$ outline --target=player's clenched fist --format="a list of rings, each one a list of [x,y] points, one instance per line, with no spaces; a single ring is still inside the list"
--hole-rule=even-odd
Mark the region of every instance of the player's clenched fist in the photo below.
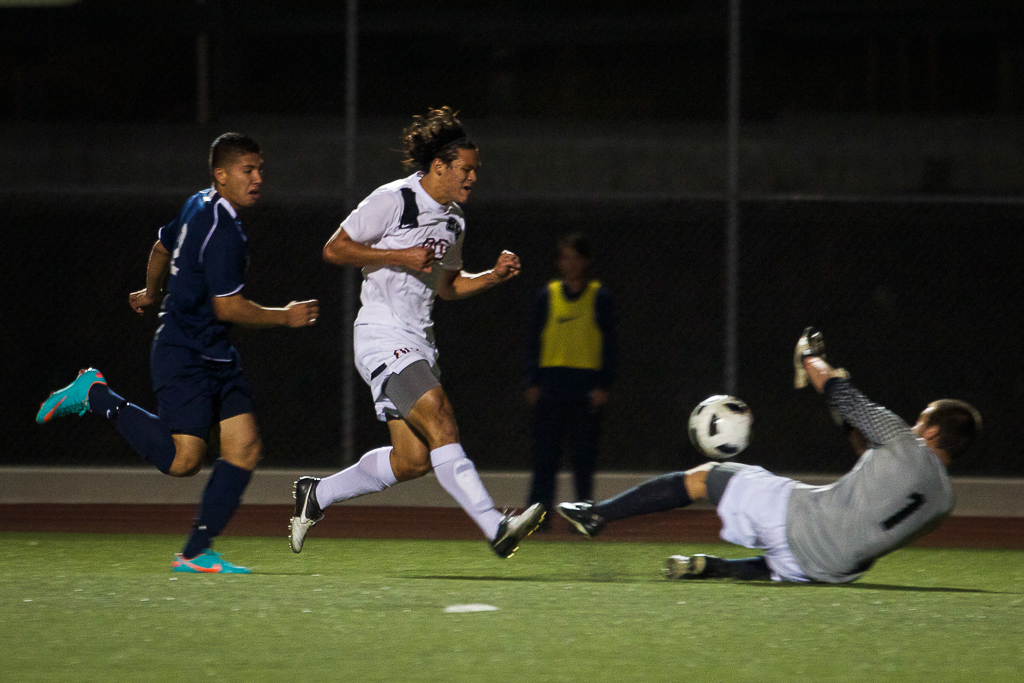
[[[302,327],[314,325],[319,316],[319,303],[316,299],[302,302],[291,302],[285,308],[287,315],[287,327]]]
[[[429,272],[435,260],[435,251],[433,247],[425,245],[400,250],[402,257],[402,265],[414,270],[421,272]]]
[[[519,257],[510,251],[503,250],[499,257],[493,270],[493,272],[499,281],[503,281],[519,274],[521,267]]]
[[[146,307],[159,302],[148,295],[147,289],[143,289],[130,293],[129,298],[129,303],[132,309],[139,314],[143,314],[145,306]]]

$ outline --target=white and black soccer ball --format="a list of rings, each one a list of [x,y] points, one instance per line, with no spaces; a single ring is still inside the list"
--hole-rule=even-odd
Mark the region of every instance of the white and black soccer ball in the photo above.
[[[695,448],[705,456],[712,459],[728,459],[743,451],[749,443],[753,418],[752,411],[746,403],[735,397],[724,395],[715,395],[704,400],[694,409],[689,418],[689,438]]]

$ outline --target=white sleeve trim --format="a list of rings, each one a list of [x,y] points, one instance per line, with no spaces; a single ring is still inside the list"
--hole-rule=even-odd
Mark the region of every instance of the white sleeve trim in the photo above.
[[[239,292],[244,288],[244,284],[239,286],[234,290],[228,293],[222,294],[214,294],[213,297],[216,298],[221,298],[235,295]]]

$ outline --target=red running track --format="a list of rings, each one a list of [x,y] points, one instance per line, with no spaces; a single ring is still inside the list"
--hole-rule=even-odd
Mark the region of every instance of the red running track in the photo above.
[[[192,505],[113,505],[103,504],[61,505],[39,504],[0,504],[0,531],[174,534],[184,535],[189,530],[196,507]],[[459,508],[442,507],[358,506],[347,505],[332,508],[312,534],[322,538],[397,538],[451,540],[474,540],[482,538],[478,528]],[[707,510],[677,510],[624,520],[608,526],[597,541],[688,542],[713,542],[719,540],[720,523],[714,512]],[[935,531],[914,544],[924,547],[1024,549],[1024,518],[970,517],[950,517]],[[287,536],[291,506],[269,505],[243,505],[223,533],[227,536]],[[550,533],[536,534],[531,540],[584,540],[581,536],[572,532],[568,524],[556,515]]]

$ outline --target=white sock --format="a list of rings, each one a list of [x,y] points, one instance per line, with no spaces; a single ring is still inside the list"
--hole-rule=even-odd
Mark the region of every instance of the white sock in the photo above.
[[[457,443],[440,447],[431,451],[430,456],[436,477],[443,487],[459,504],[481,529],[489,540],[493,540],[497,535],[498,527],[503,518],[502,514],[496,511],[492,500],[484,487],[472,462],[466,458],[462,445]]]
[[[321,480],[316,486],[316,499],[322,509],[336,502],[383,490],[397,483],[390,462],[392,447],[388,446],[372,450],[363,455],[358,462],[342,471]]]

